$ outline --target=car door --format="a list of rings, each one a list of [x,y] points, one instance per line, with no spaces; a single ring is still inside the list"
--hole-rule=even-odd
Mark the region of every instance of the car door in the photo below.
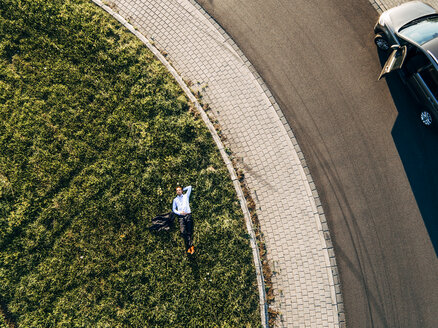
[[[391,72],[399,69],[402,67],[407,55],[407,47],[405,46],[395,46],[395,47],[393,51],[388,58],[388,59],[383,67],[378,79],[379,80],[383,77]]]
[[[422,102],[432,111],[438,114],[438,72],[431,62],[429,65],[428,65],[412,76],[412,78],[415,82],[416,91]]]

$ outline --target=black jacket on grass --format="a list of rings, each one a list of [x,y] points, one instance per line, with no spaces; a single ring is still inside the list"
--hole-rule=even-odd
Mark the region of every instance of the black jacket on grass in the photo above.
[[[172,226],[174,221],[175,215],[172,211],[167,213],[158,215],[152,219],[152,224],[149,228],[150,231],[161,231],[163,230],[168,231]]]
[[[173,224],[175,217],[178,217],[180,227],[180,231],[183,238],[185,242],[186,250],[193,246],[193,222],[191,214],[182,215],[178,215],[172,212],[167,213],[163,214],[157,216],[152,219],[152,226],[148,227],[150,231],[169,231]]]

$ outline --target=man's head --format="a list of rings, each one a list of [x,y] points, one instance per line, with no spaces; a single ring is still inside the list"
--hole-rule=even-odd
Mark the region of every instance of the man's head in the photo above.
[[[182,193],[183,191],[181,186],[177,186],[176,188],[176,192],[178,196],[182,195]]]

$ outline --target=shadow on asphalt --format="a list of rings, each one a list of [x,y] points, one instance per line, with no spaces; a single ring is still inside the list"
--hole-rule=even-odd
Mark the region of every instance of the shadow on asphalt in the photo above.
[[[392,135],[421,214],[435,250],[438,255],[438,123],[433,129],[423,126],[419,118],[419,110],[420,106],[396,73],[393,73],[385,78],[398,112],[398,115],[392,130]],[[380,61],[383,66],[385,59],[383,55],[379,53]]]

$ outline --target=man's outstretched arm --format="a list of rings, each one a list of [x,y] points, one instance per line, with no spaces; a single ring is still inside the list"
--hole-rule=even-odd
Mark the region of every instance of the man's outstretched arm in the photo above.
[[[184,188],[183,191],[187,191],[186,195],[188,200],[189,198],[191,193],[192,187],[190,186],[188,186]]]

